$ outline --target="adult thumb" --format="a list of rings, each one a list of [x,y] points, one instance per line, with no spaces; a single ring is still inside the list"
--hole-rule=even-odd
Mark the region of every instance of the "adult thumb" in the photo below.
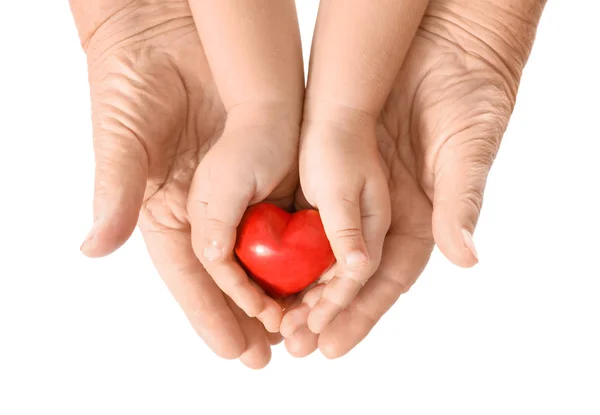
[[[462,267],[471,267],[478,263],[478,255],[474,243],[473,236],[480,214],[487,177],[498,150],[502,133],[486,131],[480,128],[475,128],[461,132],[448,140],[440,150],[435,166],[435,177],[433,211],[433,233],[435,241],[441,252],[453,263]]]
[[[93,108],[93,120],[95,163],[94,200],[93,206],[94,214],[94,223],[80,249],[88,257],[101,257],[110,254],[126,242],[136,227],[143,200],[148,172],[148,158],[144,147],[129,124],[127,113],[112,104]]]

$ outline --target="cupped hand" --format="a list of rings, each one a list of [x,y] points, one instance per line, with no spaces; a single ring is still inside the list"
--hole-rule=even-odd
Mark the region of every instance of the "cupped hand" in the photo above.
[[[299,129],[299,119],[294,120],[285,106],[274,103],[264,104],[249,103],[229,111],[224,131],[220,139],[209,151],[198,167],[192,185],[188,202],[188,209],[192,225],[192,243],[195,253],[218,286],[249,316],[258,318],[269,332],[278,333],[283,313],[281,305],[270,297],[251,280],[238,262],[234,252],[237,235],[237,229],[248,206],[264,201],[274,203],[283,208],[290,208],[293,203],[293,194],[298,185],[297,148]]]
[[[391,226],[385,240],[380,267],[350,305],[343,311],[318,335],[309,330],[308,315],[322,297],[327,285],[319,284],[305,292],[297,304],[286,311],[281,328],[288,349],[294,356],[304,356],[319,348],[326,357],[335,358],[344,355],[361,341],[396,300],[412,286],[426,265],[435,242],[443,254],[452,262],[463,267],[473,266],[478,260],[473,239],[473,234],[481,209],[486,179],[512,112],[522,71],[531,48],[540,10],[518,11],[497,7],[485,2],[474,4],[466,0],[437,0],[431,2],[377,124],[377,140],[387,179],[392,205]]]
[[[162,2],[133,1],[109,16],[96,16],[100,24],[89,39],[83,39],[88,58],[96,165],[94,204],[94,226],[81,248],[85,254],[92,257],[104,256],[119,248],[130,236],[138,222],[149,252],[156,268],[198,334],[220,357],[239,358],[248,366],[258,368],[267,364],[271,355],[270,343],[275,344],[281,337],[266,332],[259,320],[249,317],[222,293],[196,257],[192,244],[192,229],[187,207],[192,180],[201,160],[214,145],[227,146],[220,138],[225,124],[225,112],[214,84],[187,2],[166,0]],[[276,196],[282,199],[291,198],[296,183],[290,183],[288,189],[280,189]]]
[[[378,267],[382,252],[384,239],[390,224],[390,198],[384,169],[377,147],[375,119],[367,114],[338,107],[334,110],[327,110],[325,114],[312,110],[305,111],[300,143],[300,177],[303,199],[319,210],[323,225],[337,262],[333,270],[333,277],[327,281],[319,298],[307,317],[308,328],[315,333],[320,333],[344,309],[351,303]],[[310,109],[311,103],[305,103]]]

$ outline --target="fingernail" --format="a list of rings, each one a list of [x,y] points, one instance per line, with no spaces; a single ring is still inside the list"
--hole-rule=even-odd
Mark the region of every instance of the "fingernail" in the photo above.
[[[354,251],[346,255],[345,260],[346,265],[352,266],[356,266],[361,265],[367,262],[367,256],[362,252],[358,251]]]
[[[470,232],[463,228],[462,233],[464,243],[466,247],[472,254],[476,260],[478,263],[479,261],[478,254],[473,240],[473,236]]]
[[[217,247],[215,242],[214,242],[210,245],[205,247],[203,252],[203,256],[210,261],[214,261],[222,257],[222,250]]]
[[[89,246],[90,244],[93,240],[96,234],[100,220],[96,220],[88,233],[80,247],[80,251],[84,252]]]

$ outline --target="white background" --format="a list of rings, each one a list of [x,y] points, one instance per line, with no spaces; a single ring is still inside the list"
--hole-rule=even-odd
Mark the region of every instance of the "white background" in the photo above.
[[[515,113],[489,181],[484,210],[476,236],[481,264],[468,271],[453,267],[436,251],[425,273],[360,346],[341,360],[328,361],[318,353],[300,361],[288,356],[282,345],[275,348],[272,363],[262,372],[251,371],[238,362],[220,360],[196,337],[154,270],[138,233],[117,253],[103,260],[84,259],[78,248],[90,225],[93,172],[86,66],[66,1],[4,1],[0,2],[0,304],[0,415],[34,414],[209,414],[232,413],[267,414],[333,414],[364,411],[370,414],[600,414],[600,184],[600,84],[598,2],[590,0],[549,1],[531,58],[525,72]],[[298,5],[307,55],[318,1],[301,0]]]

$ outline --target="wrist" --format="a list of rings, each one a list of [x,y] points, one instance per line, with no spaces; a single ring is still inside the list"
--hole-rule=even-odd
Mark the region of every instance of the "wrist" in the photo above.
[[[352,143],[353,148],[359,148],[363,150],[370,148],[376,143],[376,124],[377,118],[368,112],[363,110],[339,104],[339,103],[311,98],[306,100],[300,138],[300,153],[319,151],[324,142],[338,141]]]
[[[225,126],[225,132],[236,131],[242,132],[246,129],[267,129],[273,131],[277,131],[288,139],[298,139],[299,135],[302,113],[302,105],[300,102],[276,101],[249,101],[243,103],[237,104],[227,109],[227,118]]]
[[[331,100],[308,96],[304,103],[304,110],[302,124],[314,126],[327,126],[345,131],[351,134],[356,134],[360,135],[375,128],[377,117],[378,116],[361,108],[344,104]]]

